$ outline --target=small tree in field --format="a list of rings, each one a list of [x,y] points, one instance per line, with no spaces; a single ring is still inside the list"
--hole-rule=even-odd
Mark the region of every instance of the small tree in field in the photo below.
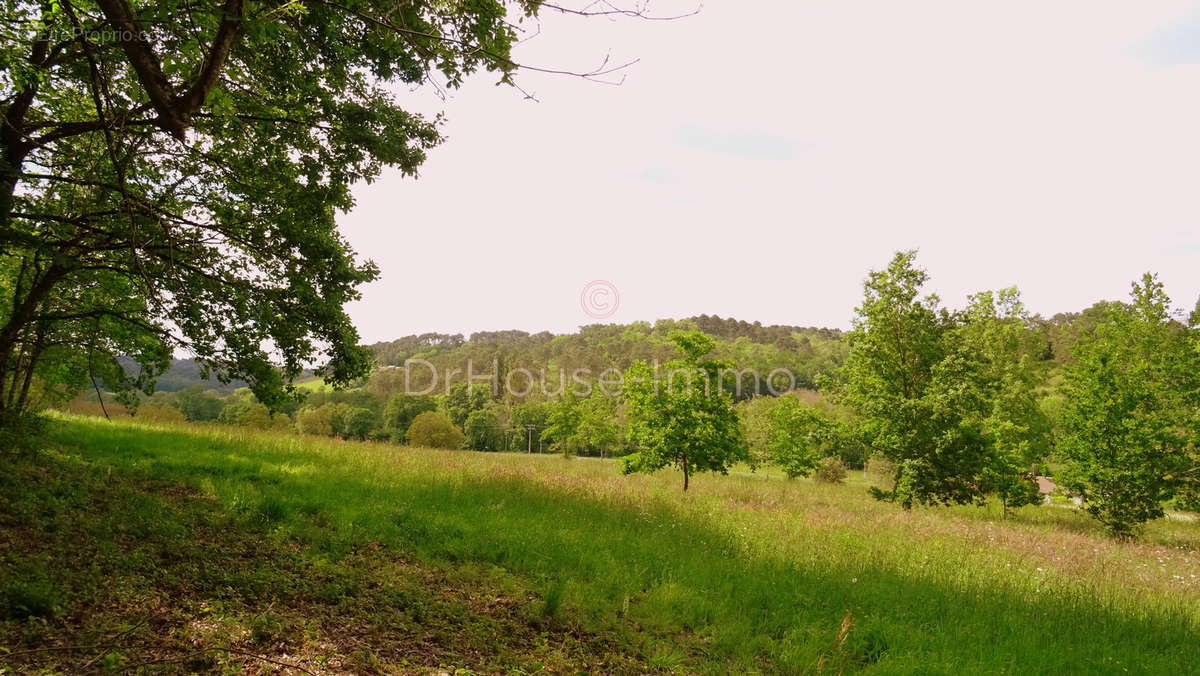
[[[770,448],[771,422],[770,417],[773,410],[782,398],[767,396],[755,396],[737,405],[743,436],[748,446],[748,460],[751,467],[756,469],[760,466],[768,464],[773,460]]]
[[[1066,371],[1066,403],[1062,416],[1063,435],[1058,448],[1069,464],[1064,475],[1066,485],[1086,500],[1086,509],[1116,537],[1131,537],[1139,524],[1164,515],[1163,505],[1182,485],[1193,463],[1189,453],[1195,444],[1198,371],[1197,354],[1189,343],[1186,328],[1171,318],[1170,301],[1156,277],[1148,273],[1133,288],[1130,304],[1109,306],[1107,319],[1096,327],[1095,335],[1075,348],[1076,363]]]
[[[961,324],[954,332],[956,352],[969,367],[953,386],[960,394],[965,423],[980,429],[988,451],[980,488],[998,497],[1006,516],[1010,508],[1039,503],[1041,498],[1031,467],[1048,453],[1050,444],[1050,421],[1040,407],[1035,391],[1039,379],[1034,364],[1037,337],[1029,329],[1029,319],[1016,287],[993,292],[987,291],[972,295]]]
[[[472,450],[481,451],[497,450],[497,442],[499,422],[496,412],[488,407],[471,412],[467,417],[463,427],[463,432],[467,441],[467,447]]]
[[[808,476],[821,465],[822,460],[834,454],[841,434],[840,425],[820,413],[817,409],[804,404],[793,396],[783,396],[770,412],[769,448],[771,460],[783,469],[788,478]]]
[[[731,465],[748,457],[747,449],[730,394],[720,387],[719,371],[727,366],[721,362],[705,359],[715,346],[715,341],[708,335],[695,331],[675,331],[669,336],[684,356],[665,365],[669,375],[666,381],[660,380],[645,361],[636,361],[626,373],[623,394],[627,408],[630,442],[638,451],[624,459],[624,473],[655,471],[673,465],[683,472],[683,490],[687,490],[691,473],[710,471],[726,473]]]

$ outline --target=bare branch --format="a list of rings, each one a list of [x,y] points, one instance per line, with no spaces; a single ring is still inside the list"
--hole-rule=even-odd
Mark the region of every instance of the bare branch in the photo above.
[[[573,9],[550,3],[542,3],[541,7],[549,9],[565,14],[589,17],[602,16],[620,16],[640,19],[650,21],[672,21],[698,15],[703,10],[703,4],[698,4],[694,10],[682,14],[662,16],[656,16],[648,14],[650,4],[649,0],[636,4],[634,9],[622,9],[605,0],[598,0],[580,9]],[[597,7],[601,9],[592,9]]]

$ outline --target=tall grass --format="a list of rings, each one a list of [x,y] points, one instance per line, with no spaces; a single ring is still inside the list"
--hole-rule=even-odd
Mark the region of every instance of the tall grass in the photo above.
[[[296,541],[336,559],[370,542],[431,561],[493,565],[524,576],[542,595],[541,615],[598,632],[614,632],[656,666],[712,673],[759,671],[810,673],[865,669],[873,673],[1182,673],[1194,668],[1200,636],[1200,526],[1181,522],[1152,523],[1140,543],[1124,544],[1104,539],[1082,514],[1063,508],[1029,507],[1002,521],[998,509],[905,510],[867,498],[860,473],[841,486],[748,473],[700,477],[685,495],[672,475],[620,477],[614,462],[535,455],[449,452],[226,429],[119,422],[64,416],[51,429],[54,443],[95,463],[192,484],[281,543]]]

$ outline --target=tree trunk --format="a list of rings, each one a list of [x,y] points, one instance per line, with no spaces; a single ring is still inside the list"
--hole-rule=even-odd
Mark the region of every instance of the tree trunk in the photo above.
[[[7,323],[0,329],[0,410],[11,408],[4,404],[13,399],[17,388],[21,386],[19,339],[23,331],[34,319],[37,308],[53,288],[65,275],[65,269],[53,262],[40,279],[32,285],[24,299],[13,298],[14,312]],[[11,362],[16,357],[17,363]],[[15,411],[7,410],[9,414]]]
[[[689,464],[686,459],[682,464],[684,480],[683,486],[683,490],[687,492],[689,485],[689,479],[690,469]]]

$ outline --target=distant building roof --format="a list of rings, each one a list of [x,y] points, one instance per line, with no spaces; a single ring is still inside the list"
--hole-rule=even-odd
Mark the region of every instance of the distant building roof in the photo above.
[[[1036,478],[1040,494],[1048,495],[1054,493],[1058,488],[1057,484],[1048,478],[1041,476],[1037,476]]]

